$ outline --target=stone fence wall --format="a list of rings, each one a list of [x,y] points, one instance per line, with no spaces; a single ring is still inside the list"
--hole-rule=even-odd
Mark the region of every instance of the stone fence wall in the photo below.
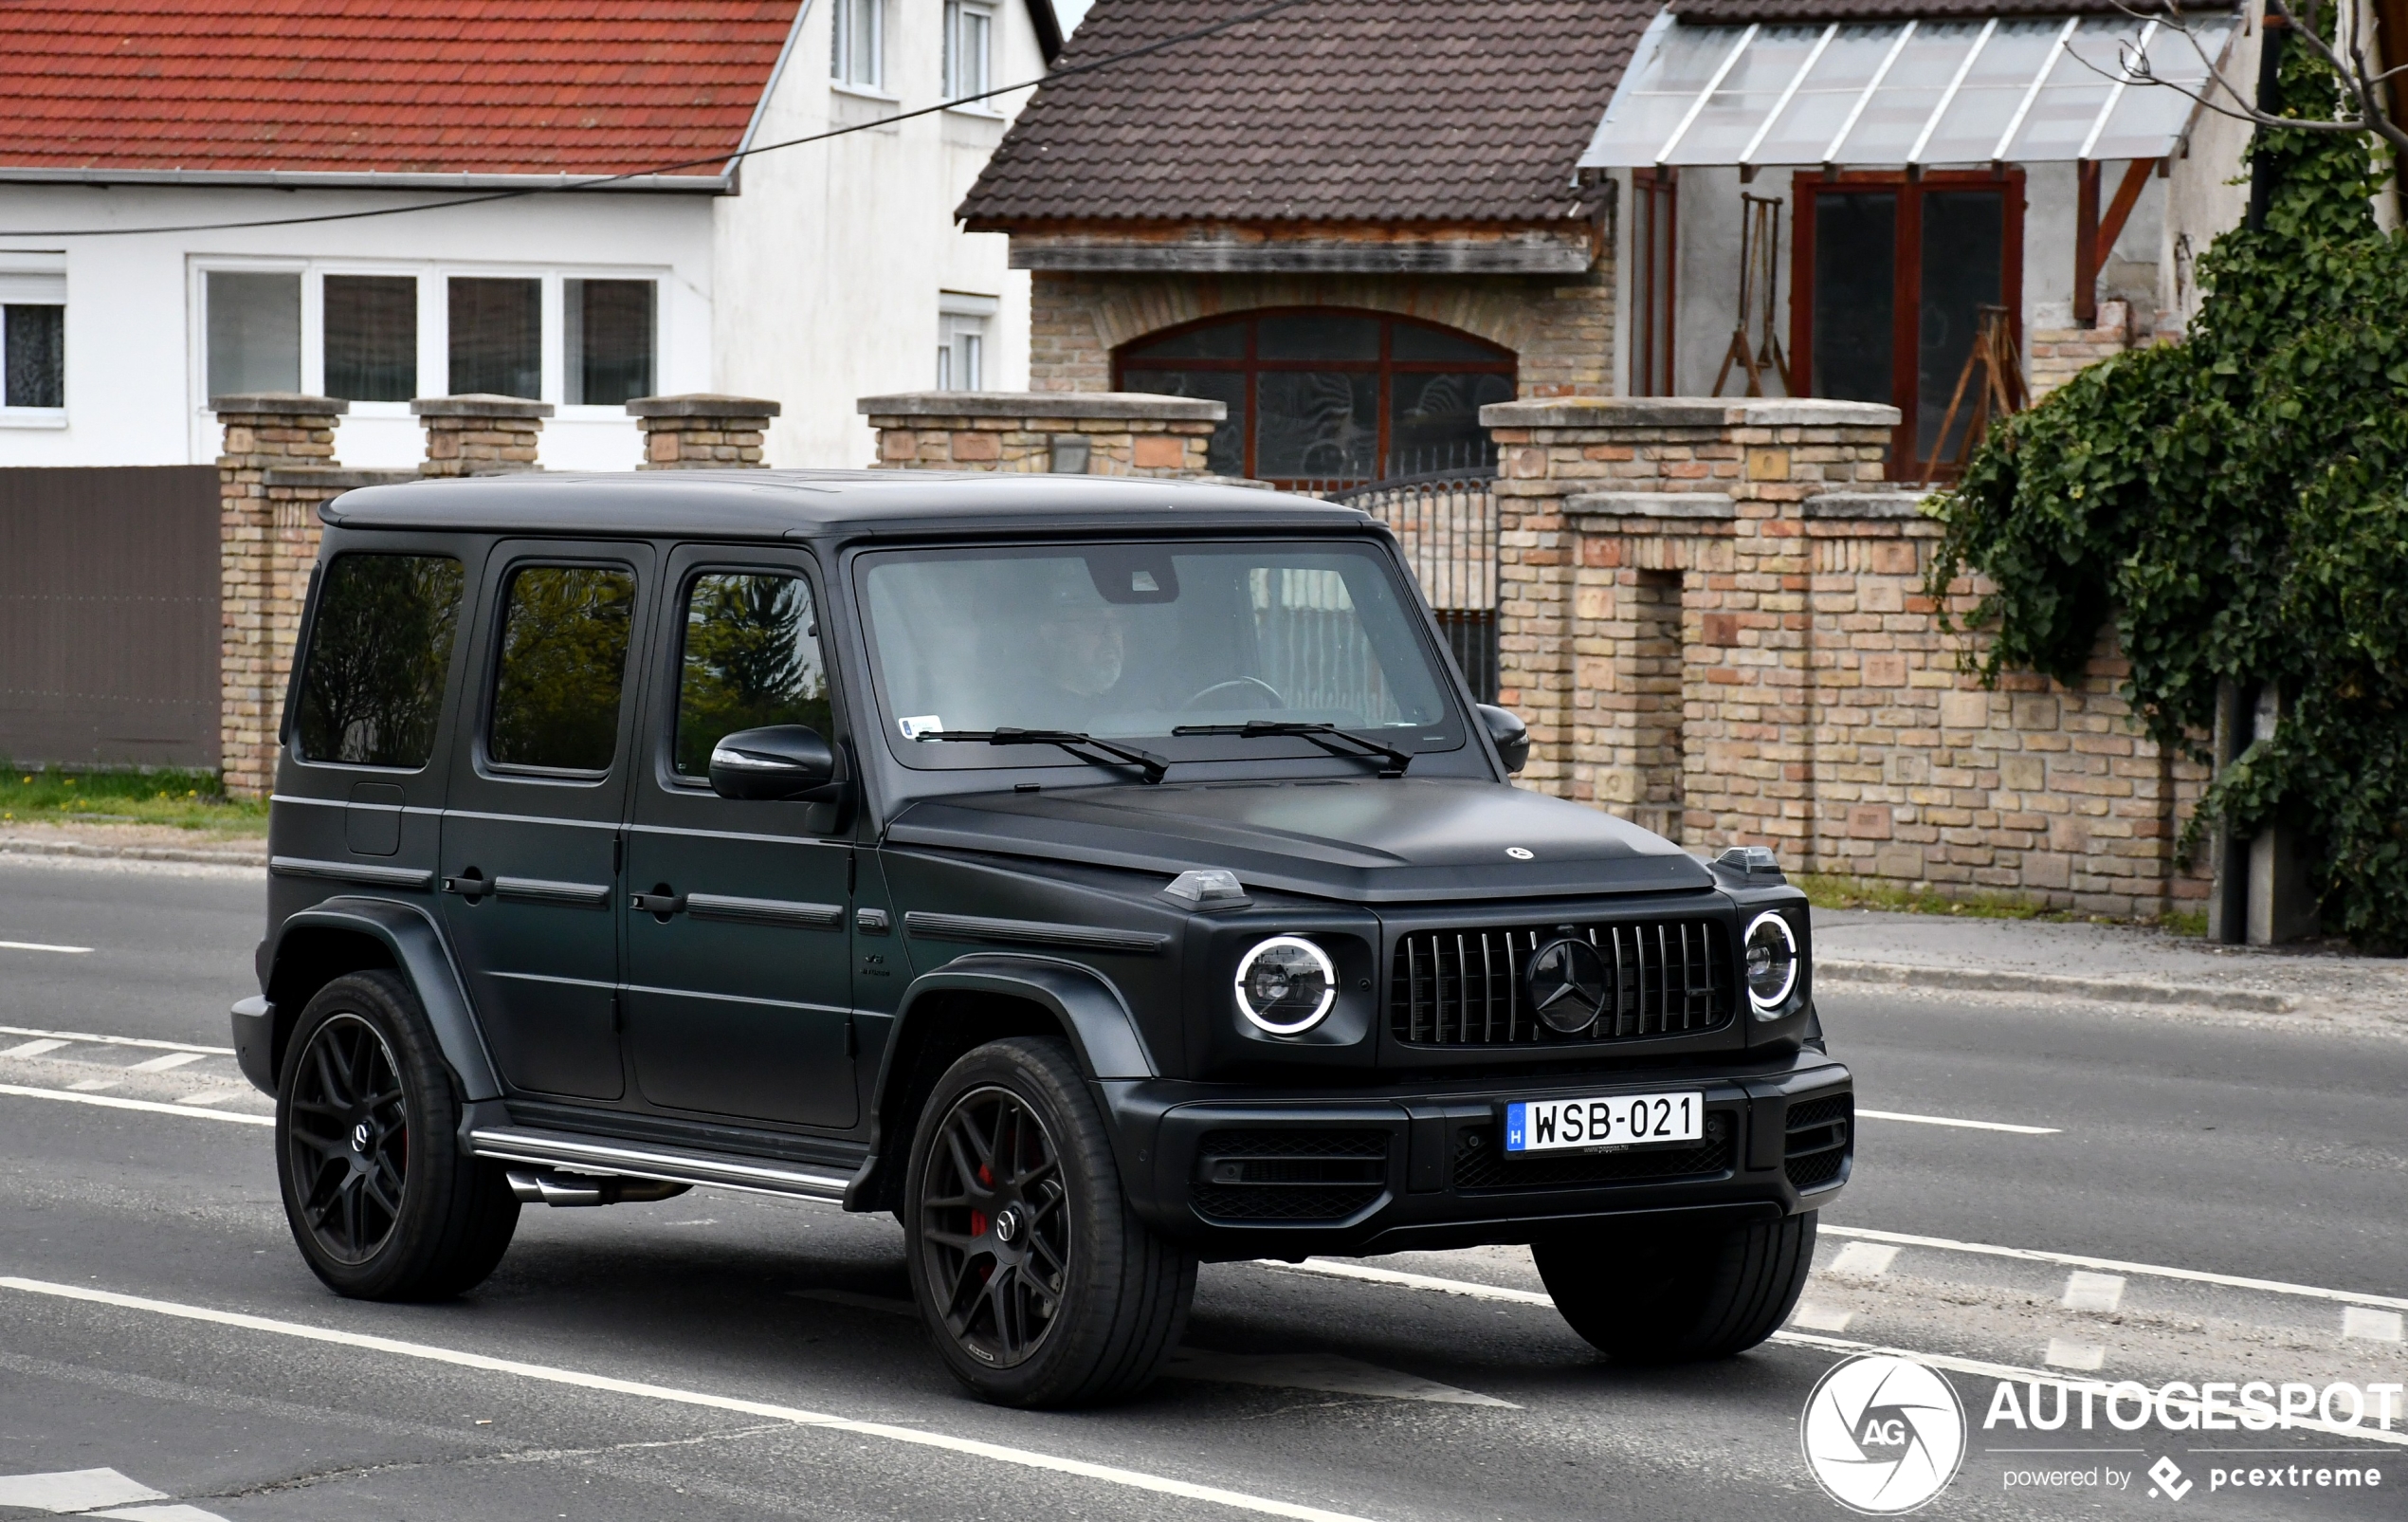
[[[857,404],[880,437],[875,468],[1019,472],[1053,472],[1150,477],[1199,477],[1207,474],[1210,437],[1228,411],[1222,402],[1141,394],[926,392],[866,397]]]
[[[1739,843],[1770,845],[1787,867],[1957,890],[1997,890],[2082,911],[2138,918],[2203,906],[2207,879],[2177,869],[2173,850],[2204,779],[2143,738],[2115,688],[2124,667],[2105,649],[2071,688],[2027,675],[1988,692],[1957,669],[1958,645],[1943,637],[1923,580],[1938,528],[1882,479],[1893,408],[1823,400],[1578,399],[1504,403],[1482,410],[1501,454],[1501,700],[1531,724],[1529,785],[1621,814],[1700,851]]]

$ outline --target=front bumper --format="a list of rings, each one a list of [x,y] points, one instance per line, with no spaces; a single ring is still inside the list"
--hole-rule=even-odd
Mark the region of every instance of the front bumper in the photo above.
[[[1422,1085],[1377,1091],[1250,1088],[1152,1080],[1102,1083],[1132,1202],[1149,1224],[1209,1258],[1297,1257],[1531,1242],[1612,1218],[1770,1219],[1821,1207],[1836,1198],[1853,1167],[1852,1081],[1845,1066],[1809,1049],[1787,1060],[1704,1069],[1694,1066],[1578,1076]],[[1706,1136],[1700,1143],[1507,1160],[1497,1147],[1505,1103],[1514,1100],[1669,1091],[1702,1092]]]

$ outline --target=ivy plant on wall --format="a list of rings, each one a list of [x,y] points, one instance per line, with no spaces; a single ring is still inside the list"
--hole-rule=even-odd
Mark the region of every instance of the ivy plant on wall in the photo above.
[[[2261,127],[2249,155],[2272,174],[2262,219],[2219,237],[2198,266],[2204,302],[2183,343],[2136,351],[2098,365],[1992,433],[1957,486],[1926,507],[1946,528],[1927,582],[1935,600],[1970,572],[1992,584],[1961,621],[1979,635],[1965,659],[1987,683],[2015,669],[2076,679],[2110,618],[2131,667],[2127,690],[2153,739],[2203,756],[2220,683],[2278,686],[2287,712],[2273,738],[2252,744],[2212,785],[2183,844],[2194,850],[2201,822],[2221,818],[2245,835],[2274,820],[2303,829],[2317,850],[2312,870],[2327,925],[2366,943],[2408,946],[2408,232],[2382,233],[2369,211],[2376,164],[2366,137]],[[2332,119],[2336,94],[2325,65],[2293,48],[2280,75],[2284,115]]]

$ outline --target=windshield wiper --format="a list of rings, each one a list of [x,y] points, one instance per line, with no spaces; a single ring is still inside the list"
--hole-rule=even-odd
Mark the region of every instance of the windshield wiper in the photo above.
[[[1121,764],[1140,767],[1144,783],[1158,784],[1167,773],[1168,760],[1149,752],[1076,731],[1005,727],[988,731],[947,731],[922,732],[916,739],[950,742],[981,742],[999,745],[1042,744],[1055,745],[1080,760],[1095,764]],[[1096,752],[1101,756],[1085,754],[1080,747]]]
[[[1292,737],[1304,739],[1333,755],[1354,759],[1379,759],[1385,762],[1378,774],[1382,778],[1402,777],[1414,758],[1414,754],[1330,724],[1289,721],[1253,721],[1241,724],[1188,725],[1174,727],[1174,736],[1233,736],[1244,739]],[[1356,747],[1350,750],[1339,741]]]

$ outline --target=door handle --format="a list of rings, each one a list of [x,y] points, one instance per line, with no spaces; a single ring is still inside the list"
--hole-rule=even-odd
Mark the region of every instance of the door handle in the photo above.
[[[463,868],[459,875],[444,877],[441,887],[445,892],[458,894],[473,904],[492,889],[492,883],[474,865]]]
[[[686,908],[685,896],[670,890],[665,884],[650,893],[635,893],[630,895],[629,908],[637,911],[649,913],[664,922],[671,915],[684,911]]]

